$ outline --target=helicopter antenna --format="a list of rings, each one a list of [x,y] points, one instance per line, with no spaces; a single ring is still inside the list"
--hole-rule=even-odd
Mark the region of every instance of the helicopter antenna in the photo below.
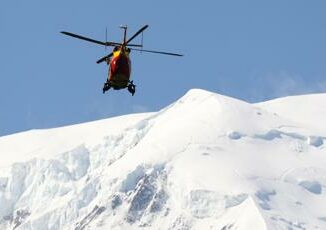
[[[120,28],[123,29],[124,29],[124,33],[123,44],[126,44],[126,40],[127,30],[127,25],[121,25]]]
[[[141,39],[141,53],[143,49],[143,33],[145,32],[142,32]]]
[[[105,37],[105,44],[107,44],[107,28],[106,26]],[[107,50],[107,45],[105,45],[105,53]]]

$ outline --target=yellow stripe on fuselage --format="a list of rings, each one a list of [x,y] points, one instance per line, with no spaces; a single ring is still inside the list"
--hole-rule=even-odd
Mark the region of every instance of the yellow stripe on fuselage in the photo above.
[[[118,51],[114,51],[113,53],[113,57],[116,57],[120,55],[121,51],[119,49]]]
[[[117,57],[121,54],[122,54],[121,50],[116,50],[118,51],[113,51],[113,57]],[[129,57],[129,53],[126,51],[124,52],[123,52],[125,56]]]

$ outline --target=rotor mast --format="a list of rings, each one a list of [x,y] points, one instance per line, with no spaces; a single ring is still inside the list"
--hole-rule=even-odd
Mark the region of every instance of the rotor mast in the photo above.
[[[123,29],[124,29],[123,45],[126,45],[126,41],[127,31],[127,25],[121,25],[120,28]]]

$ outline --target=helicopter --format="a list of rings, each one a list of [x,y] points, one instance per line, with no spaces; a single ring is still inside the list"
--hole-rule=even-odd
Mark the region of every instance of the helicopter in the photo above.
[[[105,41],[106,42],[96,40],[76,34],[69,32],[61,31],[62,34],[90,42],[107,47],[108,46],[114,47],[112,52],[96,61],[97,64],[104,62],[106,62],[108,66],[108,76],[106,81],[103,87],[103,94],[111,88],[115,90],[118,90],[127,88],[130,93],[134,95],[136,90],[136,86],[130,78],[131,72],[131,67],[130,52],[133,51],[153,53],[166,55],[179,56],[184,56],[181,54],[151,50],[147,50],[143,49],[143,37],[142,40],[142,44],[131,44],[130,42],[145,31],[148,27],[148,25],[145,25],[141,28],[127,40],[127,27],[128,26],[124,25],[119,27],[124,30],[123,39],[121,43],[117,42]]]

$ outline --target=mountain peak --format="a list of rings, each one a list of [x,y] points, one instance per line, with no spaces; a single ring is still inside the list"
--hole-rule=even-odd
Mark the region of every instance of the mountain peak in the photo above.
[[[190,89],[184,96],[179,99],[184,101],[186,100],[193,101],[197,100],[201,101],[204,99],[211,97],[219,98],[220,100],[231,101],[236,101],[240,102],[241,100],[237,99],[227,96],[209,91],[201,89]],[[243,103],[247,103],[243,101],[242,101]]]

